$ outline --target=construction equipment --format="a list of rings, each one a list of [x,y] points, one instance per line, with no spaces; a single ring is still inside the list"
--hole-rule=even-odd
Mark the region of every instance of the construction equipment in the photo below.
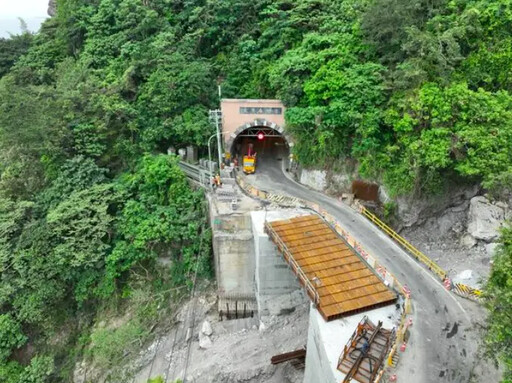
[[[361,383],[369,383],[374,382],[375,378],[384,364],[384,359],[388,353],[390,347],[394,340],[395,335],[394,331],[383,329],[380,320],[376,325],[369,320],[365,315],[358,325],[356,330],[350,338],[339,359],[337,369],[346,374],[342,383],[347,383],[354,379]]]
[[[257,153],[255,153],[253,149],[253,145],[252,143],[248,145],[248,150],[247,154],[243,158],[243,172],[246,174],[253,174],[255,171],[256,167],[256,163]]]

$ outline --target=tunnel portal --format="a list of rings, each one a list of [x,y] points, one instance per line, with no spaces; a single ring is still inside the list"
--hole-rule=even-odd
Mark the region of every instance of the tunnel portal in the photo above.
[[[249,153],[250,150],[257,154],[258,161],[273,160],[279,160],[284,156],[286,156],[289,150],[289,146],[285,137],[277,131],[271,128],[260,126],[256,126],[251,128],[246,129],[239,133],[233,141],[230,151],[232,158],[241,158]]]

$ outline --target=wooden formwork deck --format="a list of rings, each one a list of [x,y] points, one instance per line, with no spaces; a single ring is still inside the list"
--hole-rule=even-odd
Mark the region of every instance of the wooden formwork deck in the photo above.
[[[395,293],[389,289],[358,254],[325,222],[318,215],[308,215],[280,221],[269,222],[265,223],[265,229],[293,270],[298,276],[301,283],[305,286],[309,296],[313,300],[324,319],[329,320],[386,305],[395,301],[397,297]]]

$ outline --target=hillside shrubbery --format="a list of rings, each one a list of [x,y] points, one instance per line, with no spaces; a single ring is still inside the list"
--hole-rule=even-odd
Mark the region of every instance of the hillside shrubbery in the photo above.
[[[221,81],[224,97],[281,98],[288,106],[287,127],[296,140],[295,153],[304,165],[328,167],[347,159],[356,160],[361,176],[383,182],[393,194],[437,191],[448,178],[480,183],[500,196],[509,193],[512,177],[511,65],[512,61],[512,2],[508,0],[298,0],[222,0],[59,0],[57,16],[45,22],[39,33],[0,41],[0,320],[8,331],[0,332],[0,379],[24,382],[65,379],[73,359],[64,351],[90,323],[99,308],[132,300],[143,279],[156,289],[185,283],[197,256],[201,256],[200,273],[207,274],[207,249],[199,253],[199,237],[208,237],[200,195],[190,190],[174,159],[160,154],[170,146],[204,145],[212,130],[208,122],[208,109],[217,106],[216,83]],[[170,269],[162,274],[155,261],[163,256],[171,260]],[[110,355],[111,350],[96,346],[97,355]],[[61,344],[51,344],[54,338],[69,340]],[[82,336],[77,344],[87,344],[90,338]]]

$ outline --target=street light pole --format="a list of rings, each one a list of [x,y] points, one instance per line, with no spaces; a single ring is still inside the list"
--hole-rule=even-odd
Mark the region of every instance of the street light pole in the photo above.
[[[210,121],[214,120],[216,128],[217,141],[218,149],[218,153],[219,169],[222,163],[222,148],[221,135],[220,126],[221,110],[217,109],[213,110],[210,110]]]
[[[218,133],[214,133],[208,140],[208,144],[209,166],[210,176],[213,176],[212,162],[211,155],[211,139],[218,135],[216,134]]]
[[[222,161],[222,153],[221,155],[222,147],[221,142],[220,123],[219,119],[221,111],[220,113],[220,110],[216,110],[215,113],[215,118],[217,134],[218,153],[219,157],[219,169],[220,169]]]

